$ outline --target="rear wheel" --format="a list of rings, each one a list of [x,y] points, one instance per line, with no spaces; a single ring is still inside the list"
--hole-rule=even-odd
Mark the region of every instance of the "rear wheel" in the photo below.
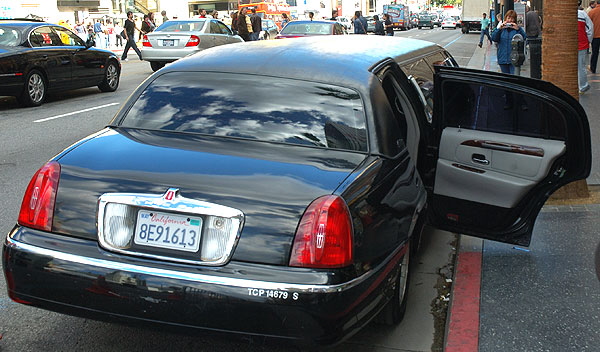
[[[119,71],[116,62],[110,62],[107,66],[105,71],[104,78],[102,82],[98,87],[101,91],[106,92],[112,92],[116,90],[118,86],[119,82]]]
[[[47,91],[46,83],[44,77],[40,71],[36,70],[31,70],[28,74],[25,81],[25,86],[21,95],[17,97],[20,104],[24,106],[40,106],[45,99]]]
[[[396,279],[393,297],[390,302],[386,305],[377,318],[377,321],[382,324],[389,325],[395,325],[402,321],[406,311],[407,303],[407,296],[409,280],[412,248],[410,240],[406,245],[406,252],[401,261],[399,273]]]
[[[154,72],[158,71],[160,69],[165,66],[165,63],[163,62],[151,61],[150,63],[151,67]]]

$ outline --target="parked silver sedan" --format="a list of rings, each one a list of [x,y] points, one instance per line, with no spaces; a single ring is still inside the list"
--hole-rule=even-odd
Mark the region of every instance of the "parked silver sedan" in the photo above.
[[[221,21],[214,19],[188,19],[184,20],[171,20],[164,23],[154,31],[143,36],[143,44],[141,49],[142,55],[142,59],[150,62],[151,68],[156,71],[163,67],[167,63],[172,62],[193,53],[209,48],[221,45],[232,43],[243,42],[242,38],[236,35]]]

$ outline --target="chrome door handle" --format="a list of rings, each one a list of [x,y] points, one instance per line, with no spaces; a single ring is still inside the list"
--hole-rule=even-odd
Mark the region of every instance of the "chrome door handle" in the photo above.
[[[484,165],[489,165],[490,163],[490,161],[486,159],[486,158],[484,155],[480,154],[473,154],[472,156],[472,160],[475,164],[476,163]]]

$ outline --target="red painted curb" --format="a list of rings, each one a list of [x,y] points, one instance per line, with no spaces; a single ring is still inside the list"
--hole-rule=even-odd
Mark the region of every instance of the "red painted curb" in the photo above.
[[[481,283],[482,252],[460,252],[457,260],[456,271],[452,289],[452,298],[448,321],[448,325],[445,348],[445,352],[469,352],[478,350],[479,330],[480,293]]]

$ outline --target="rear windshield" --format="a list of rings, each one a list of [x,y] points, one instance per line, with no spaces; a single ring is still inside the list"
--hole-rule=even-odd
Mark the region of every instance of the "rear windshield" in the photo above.
[[[169,72],[156,78],[142,93],[119,125],[125,127],[193,133],[243,138],[263,141],[289,143],[357,151],[367,151],[367,139],[366,124],[361,99],[357,92],[347,88],[327,84],[270,77],[250,75],[197,72]]]
[[[0,26],[0,46],[8,46],[12,47],[17,46],[21,43],[21,39],[20,32],[17,28],[15,28],[8,26]]]
[[[281,32],[281,34],[290,35],[298,34],[321,35],[332,35],[332,24],[324,23],[288,23]]]
[[[202,29],[206,21],[201,20],[199,21],[168,21],[159,26],[156,30],[158,31],[181,32],[198,31]]]

